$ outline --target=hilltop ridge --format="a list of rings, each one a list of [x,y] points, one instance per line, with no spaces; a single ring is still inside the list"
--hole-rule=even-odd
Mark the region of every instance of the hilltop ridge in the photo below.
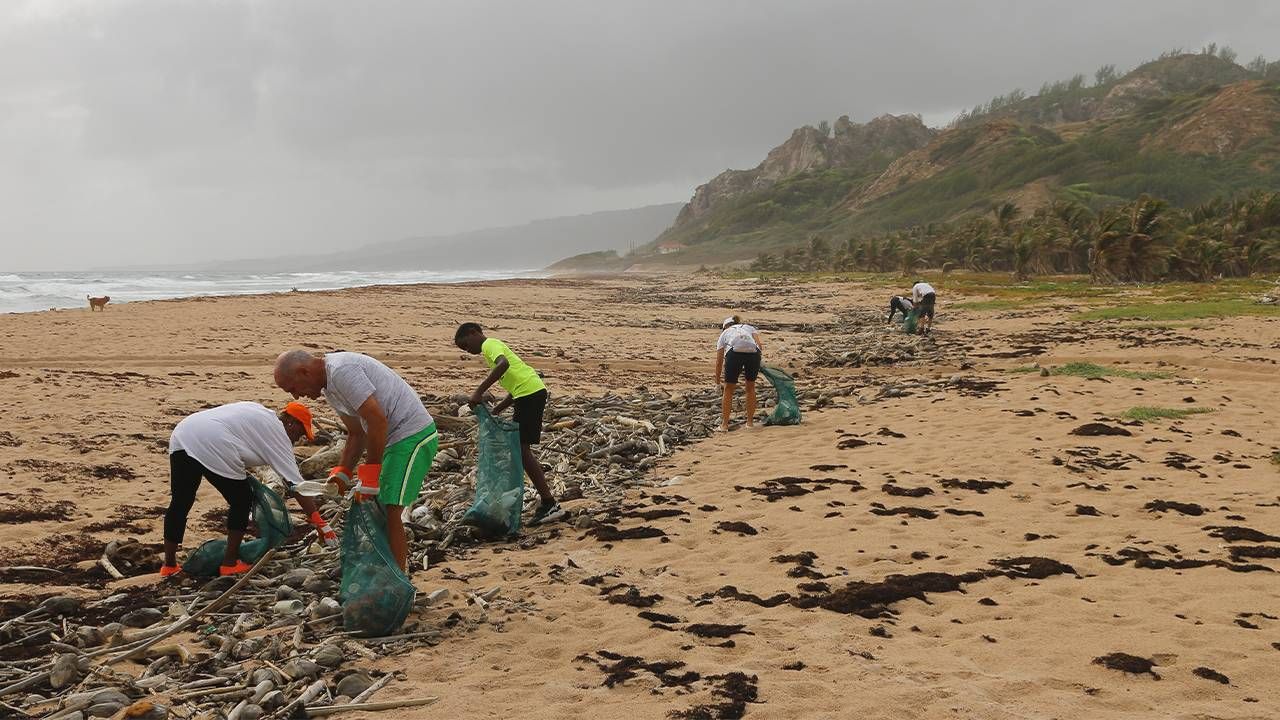
[[[1090,85],[1079,75],[1066,82],[1046,83],[1036,96],[1013,92],[961,113],[947,129],[928,128],[916,115],[884,115],[862,125],[841,116],[831,128],[827,123],[799,128],[752,170],[727,170],[696,188],[669,228],[632,257],[632,261],[684,264],[731,262],[805,243],[815,236],[838,241],[853,235],[886,232],[984,214],[1001,203],[1012,202],[1026,215],[1061,199],[1081,203],[1094,211],[1151,194],[1183,207],[1256,189],[1280,186],[1280,64],[1255,60],[1247,69],[1217,49],[1199,53],[1168,53],[1121,76],[1105,65]]]

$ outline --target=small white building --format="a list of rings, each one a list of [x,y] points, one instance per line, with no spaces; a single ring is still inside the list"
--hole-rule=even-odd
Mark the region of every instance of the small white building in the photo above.
[[[686,245],[682,243],[674,241],[664,241],[666,242],[659,243],[657,247],[658,253],[664,255],[678,252],[686,248]]]

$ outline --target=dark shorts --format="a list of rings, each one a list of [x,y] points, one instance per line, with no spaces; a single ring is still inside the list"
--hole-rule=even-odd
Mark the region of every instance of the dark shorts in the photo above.
[[[548,398],[548,392],[544,389],[532,394],[513,400],[513,419],[519,427],[521,445],[537,445],[541,440],[543,416]]]
[[[757,379],[761,362],[761,352],[747,353],[741,353],[731,350],[725,354],[724,375],[725,384],[737,384],[740,376],[745,373],[745,377],[748,382],[753,382]]]
[[[933,293],[928,293],[923,296],[920,305],[920,315],[927,316],[931,321],[934,317],[936,299],[936,295]]]

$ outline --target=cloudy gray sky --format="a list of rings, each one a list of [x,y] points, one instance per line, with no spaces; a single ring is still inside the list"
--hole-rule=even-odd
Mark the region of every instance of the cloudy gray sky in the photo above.
[[[795,0],[425,2],[421,0],[0,0],[0,271],[188,261],[339,249],[375,241],[517,223],[530,219],[688,199],[693,186],[727,167],[752,167],[796,126],[846,114],[861,122],[883,113],[919,112],[930,123],[943,123],[961,109],[1018,86],[1027,89],[1111,62],[1124,70],[1169,48],[1229,43],[1246,60],[1258,54],[1280,58],[1280,1],[1163,0],[810,2]]]

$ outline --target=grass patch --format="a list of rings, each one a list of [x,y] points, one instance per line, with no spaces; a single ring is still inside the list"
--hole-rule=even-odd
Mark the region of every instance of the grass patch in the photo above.
[[[1031,298],[1027,299],[996,299],[983,301],[967,302],[957,305],[958,309],[974,311],[992,311],[1015,310],[1037,304],[1042,300],[1038,298]]]
[[[1258,304],[1251,300],[1232,299],[1188,302],[1173,302],[1141,304],[1096,309],[1078,313],[1073,317],[1077,320],[1128,320],[1169,321],[1246,316],[1280,316],[1280,306]]]
[[[1118,377],[1134,379],[1166,379],[1170,377],[1170,373],[1125,370],[1086,362],[1073,362],[1065,365],[1050,368],[1050,374],[1057,376],[1072,376],[1086,378]]]
[[[1138,406],[1127,409],[1121,416],[1127,420],[1149,421],[1163,419],[1181,419],[1192,415],[1208,413],[1214,411],[1210,408],[1199,407],[1183,408],[1174,408],[1147,406]]]

